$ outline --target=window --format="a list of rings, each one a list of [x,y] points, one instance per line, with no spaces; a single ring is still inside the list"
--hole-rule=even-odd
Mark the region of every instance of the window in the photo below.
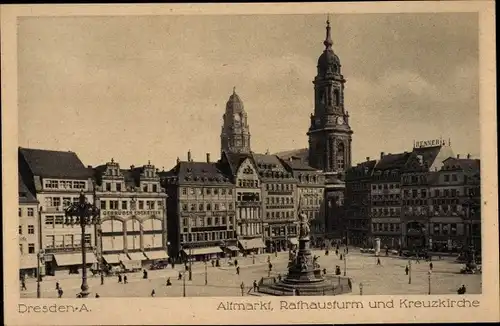
[[[45,219],[45,225],[49,225],[53,226],[54,224],[54,216],[46,216]]]
[[[35,244],[33,243],[29,243],[28,246],[28,253],[30,254],[34,254],[35,252]]]
[[[198,207],[199,212],[200,211],[204,211],[204,204],[199,204]]]
[[[215,203],[217,204],[214,204],[214,210],[218,211],[219,209],[219,204]]]
[[[192,203],[191,206],[191,211],[196,211],[197,205],[194,203]]]
[[[84,189],[85,187],[85,182],[83,181],[74,181],[73,186],[73,188],[78,189]]]
[[[185,188],[181,188],[182,190],[182,195],[187,195],[187,189]]]
[[[34,225],[28,225],[28,234],[34,234]]]
[[[53,235],[49,235],[45,237],[45,241],[46,243],[45,247],[48,248],[54,248],[55,246],[55,236]]]
[[[147,192],[148,190],[148,185],[146,184],[145,183],[142,187],[143,192]]]
[[[211,226],[212,224],[212,219],[213,218],[209,217],[207,219],[207,226]]]
[[[148,210],[151,210],[155,209],[155,201],[146,201],[146,205]]]
[[[227,209],[232,210],[233,208],[233,204],[231,203],[229,203],[229,208]]]
[[[21,217],[22,217],[22,208],[18,208],[18,216]]]
[[[232,195],[232,189],[229,189],[228,192],[229,195]]]
[[[111,191],[111,183],[105,183],[106,191],[109,191],[107,192]]]
[[[189,188],[189,193],[190,195],[194,195],[195,193],[195,189],[193,188]]]
[[[138,201],[139,205],[139,210],[143,210],[144,208],[144,201],[140,200]]]
[[[206,188],[206,194],[209,195],[212,193],[211,188]]]
[[[215,217],[214,222],[215,220],[215,225],[218,226],[219,224],[219,218],[217,217]]]
[[[457,181],[457,175],[456,174],[452,174],[452,181]]]
[[[55,224],[59,225],[63,225],[64,223],[64,217],[62,216],[55,216]]]
[[[445,182],[449,182],[449,178],[450,180],[449,175],[444,175],[444,180]]]
[[[128,202],[126,201],[122,201],[122,208],[123,210],[127,210],[128,204]]]
[[[101,200],[100,205],[101,203],[101,210],[105,210],[107,209],[106,205],[108,203],[104,200]]]
[[[222,225],[226,225],[226,217],[222,217]]]
[[[118,191],[118,192],[122,191],[121,183],[117,183],[116,186],[116,191]]]
[[[34,215],[34,208],[27,208],[27,214],[29,217],[33,217]]]
[[[111,200],[110,203],[110,209],[119,209],[119,204],[118,200]]]
[[[21,244],[19,244],[20,252],[21,256],[23,253],[23,245]]]
[[[23,234],[23,230],[22,225],[19,225],[18,231],[20,236],[21,235]]]
[[[84,237],[84,242],[86,246],[91,246],[91,235],[89,234],[85,234]]]
[[[61,198],[59,197],[53,197],[52,199],[52,203],[54,207],[58,207],[61,206]]]
[[[152,186],[152,190],[153,192],[157,192],[158,188],[157,190],[157,185],[156,184]]]
[[[222,195],[225,195],[226,193],[226,189],[222,189],[221,192]]]
[[[187,211],[188,209],[188,205],[186,204],[182,204],[182,211]]]
[[[216,195],[220,192],[219,191],[216,187],[214,190],[214,194]]]

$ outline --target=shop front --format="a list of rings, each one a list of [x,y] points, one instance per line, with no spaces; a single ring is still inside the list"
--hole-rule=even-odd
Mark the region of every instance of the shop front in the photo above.
[[[58,253],[56,254],[52,254],[52,259],[46,260],[46,275],[55,275],[61,273],[59,272],[67,271],[71,274],[80,274],[82,267],[82,253]],[[86,268],[90,268],[93,264],[97,263],[96,256],[91,252],[86,252]]]
[[[262,240],[261,238],[254,238],[252,239],[242,239],[238,241],[239,247],[243,255],[261,254],[266,246]]]
[[[222,257],[223,251],[219,246],[215,246],[211,247],[207,247],[183,249],[182,252],[184,262],[185,261],[205,261],[214,260],[218,259]]]

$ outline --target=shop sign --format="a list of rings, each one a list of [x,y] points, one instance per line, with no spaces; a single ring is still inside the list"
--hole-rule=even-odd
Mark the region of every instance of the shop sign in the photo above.
[[[415,144],[414,148],[422,148],[438,146],[442,146],[446,145],[446,141],[445,141],[441,139],[432,139],[434,140],[416,141]]]
[[[136,215],[134,216],[147,215],[149,216],[154,215],[162,215],[162,211],[148,210],[103,210],[102,213],[103,216],[127,216]]]

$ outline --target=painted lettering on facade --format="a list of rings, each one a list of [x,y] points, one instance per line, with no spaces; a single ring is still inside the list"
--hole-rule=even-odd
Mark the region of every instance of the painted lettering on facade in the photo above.
[[[134,215],[138,216],[139,215],[162,215],[162,211],[146,210],[141,211],[129,210],[102,210],[102,215],[108,216],[112,215],[115,216]]]
[[[415,142],[415,148],[421,148],[437,146],[442,146],[446,145],[446,141],[445,141],[441,139],[433,139],[435,140],[431,140],[419,141]]]

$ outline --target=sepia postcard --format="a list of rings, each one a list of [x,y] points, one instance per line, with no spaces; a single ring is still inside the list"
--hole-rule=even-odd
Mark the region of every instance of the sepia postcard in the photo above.
[[[2,157],[5,316],[7,325],[250,324],[437,322],[499,321],[499,264],[494,1],[426,2],[68,5],[6,5],[1,7]]]

